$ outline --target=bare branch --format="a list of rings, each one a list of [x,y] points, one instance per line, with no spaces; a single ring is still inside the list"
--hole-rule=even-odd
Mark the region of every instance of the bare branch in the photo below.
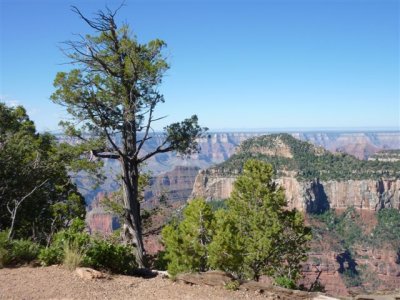
[[[34,187],[34,189],[24,196],[19,200],[14,199],[13,201],[14,203],[14,208],[10,210],[9,203],[7,203],[7,210],[10,212],[11,216],[11,225],[8,234],[8,239],[10,239],[12,237],[15,221],[18,209],[22,202],[30,196],[38,189],[44,185],[49,179],[45,179],[40,185]]]
[[[104,152],[97,150],[91,150],[90,153],[92,158],[94,156],[100,158],[118,159],[120,158],[120,155],[118,154],[106,152]]]

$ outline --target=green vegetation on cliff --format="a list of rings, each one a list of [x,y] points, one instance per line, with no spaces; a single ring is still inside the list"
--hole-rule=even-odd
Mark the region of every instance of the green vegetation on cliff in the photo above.
[[[370,161],[360,160],[350,155],[342,153],[332,153],[306,142],[300,141],[288,134],[272,134],[249,139],[242,143],[237,153],[232,156],[226,161],[214,167],[213,169],[224,174],[233,174],[241,171],[245,162],[250,158],[265,161],[272,164],[278,176],[283,176],[289,173],[294,172],[299,180],[307,180],[317,178],[324,180],[352,180],[372,179],[376,180],[382,178],[400,178],[400,161],[395,162],[377,161]]]

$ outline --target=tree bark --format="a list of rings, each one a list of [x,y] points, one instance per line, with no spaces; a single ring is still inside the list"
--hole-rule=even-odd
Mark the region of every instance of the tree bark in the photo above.
[[[123,161],[122,171],[123,177],[124,204],[126,209],[125,220],[125,229],[123,232],[125,241],[130,244],[135,248],[135,256],[139,268],[146,268],[145,255],[145,251],[142,236],[142,231],[139,199],[138,190],[138,180],[139,175],[137,167],[134,166],[134,164],[127,161]]]

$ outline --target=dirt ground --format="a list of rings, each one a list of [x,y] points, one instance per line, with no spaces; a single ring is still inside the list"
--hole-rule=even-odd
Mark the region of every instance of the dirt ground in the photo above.
[[[60,266],[53,266],[49,267],[40,267],[34,268],[30,267],[8,268],[0,269],[0,299],[143,299],[147,300],[156,299],[226,299],[272,299],[262,295],[249,292],[237,291],[229,291],[223,288],[205,286],[191,285],[171,281],[160,276],[149,279],[127,276],[115,275],[111,275],[106,279],[83,280],[73,272],[67,270]]]

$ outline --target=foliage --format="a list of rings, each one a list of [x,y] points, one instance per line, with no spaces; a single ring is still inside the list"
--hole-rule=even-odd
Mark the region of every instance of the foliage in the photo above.
[[[214,212],[220,209],[227,209],[227,204],[226,200],[219,200],[213,199],[215,200],[208,201],[208,203],[211,207]]]
[[[31,241],[27,240],[14,240],[11,242],[10,261],[13,264],[19,264],[28,263],[36,259],[38,256],[40,250],[39,245]]]
[[[239,277],[258,279],[260,275],[267,274],[277,277],[285,276],[292,280],[296,280],[300,270],[300,262],[306,259],[307,241],[311,239],[310,229],[304,226],[304,222],[301,214],[295,210],[291,211],[285,210],[286,202],[283,190],[272,182],[273,170],[271,165],[260,161],[250,160],[245,163],[242,175],[237,178],[231,197],[228,201],[228,208],[224,213],[221,209],[218,213],[214,239],[210,245],[210,255],[209,262],[211,267],[234,273]]]
[[[74,245],[81,250],[86,248],[90,241],[90,236],[85,230],[85,224],[83,220],[79,219],[74,219],[70,227],[67,229],[60,231],[56,234],[55,234],[52,246],[61,248],[62,249],[67,245]]]
[[[169,261],[165,258],[166,252],[164,251],[160,251],[156,254],[153,265],[156,270],[163,270],[163,271],[168,269],[168,265]]]
[[[90,242],[90,238],[89,234],[85,232],[85,223],[83,220],[76,218],[72,222],[69,228],[60,231],[55,234],[53,238],[52,242],[50,246],[41,250],[39,254],[39,259],[42,265],[46,265],[59,264],[65,262],[69,265],[73,266],[74,261],[78,261],[80,255],[84,253]]]
[[[64,259],[64,250],[66,250],[56,246],[49,246],[51,247],[43,248],[41,249],[39,254],[38,257],[39,260],[43,266],[48,266],[57,264],[61,264]]]
[[[36,243],[29,240],[8,240],[8,231],[0,231],[0,268],[8,265],[12,265],[28,263],[36,259],[38,256],[40,250],[40,246]]]
[[[362,224],[360,216],[356,210],[352,207],[348,207],[343,214],[338,217],[336,228],[338,234],[341,238],[341,242],[344,248],[351,250],[352,246],[359,242],[364,238],[362,227],[358,224]]]
[[[207,271],[208,245],[211,241],[213,233],[213,224],[214,218],[211,206],[202,199],[193,199],[183,211],[184,218],[179,224],[176,220],[162,229],[162,236],[165,247],[165,258],[169,261],[168,270],[171,275],[175,275],[180,272]]]
[[[93,239],[85,253],[83,260],[84,265],[92,267],[96,269],[105,270],[121,274],[132,274],[137,266],[135,263],[135,259],[131,248],[120,244],[116,244],[106,240],[97,239]]]
[[[68,174],[67,160],[62,157],[60,148],[54,136],[48,133],[37,134],[34,124],[29,118],[24,108],[20,106],[13,108],[0,103],[0,229],[9,228],[11,237],[18,239],[33,239],[44,244],[51,237],[52,233],[68,226],[72,219],[77,217],[84,218],[85,214],[84,200],[72,183]]]
[[[99,11],[93,21],[87,18],[76,7],[72,8],[78,15],[96,34],[80,35],[81,40],[66,42],[67,46],[66,53],[75,68],[67,72],[59,72],[54,81],[55,91],[51,97],[52,101],[66,107],[74,122],[62,122],[66,133],[79,141],[76,145],[69,150],[75,157],[79,154],[90,153],[95,159],[119,159],[122,169],[122,182],[124,194],[124,211],[125,239],[137,248],[137,263],[143,268],[145,262],[140,211],[140,194],[139,189],[140,167],[147,160],[157,154],[173,151],[186,155],[198,150],[197,138],[201,136],[206,129],[199,126],[197,116],[193,116],[165,127],[159,144],[154,148],[144,152],[143,147],[152,137],[154,122],[160,119],[154,115],[157,105],[164,102],[164,98],[159,89],[164,74],[169,67],[164,54],[166,43],[158,38],[142,45],[131,32],[128,25],[117,26],[115,19],[118,10]],[[89,167],[82,154],[78,166]]]
[[[231,197],[227,202],[226,207],[213,212],[211,205],[202,199],[195,199],[185,208],[183,221],[174,221],[163,229],[162,235],[165,246],[165,258],[169,261],[168,270],[173,276],[180,272],[195,271],[204,271],[209,268],[223,270],[234,274],[239,278],[249,278],[258,279],[260,275],[267,274],[277,277],[286,277],[294,282],[298,277],[300,269],[300,263],[306,259],[307,241],[311,239],[310,229],[304,226],[303,216],[295,210],[289,211],[285,209],[286,203],[283,190],[272,182],[273,169],[271,165],[259,161],[249,160],[245,165],[242,175],[236,180]]]
[[[240,286],[240,282],[237,280],[233,280],[231,281],[227,283],[226,283],[224,287],[228,290],[234,291],[238,290]]]
[[[252,138],[245,141],[240,145],[239,151],[224,162],[215,167],[219,172],[231,174],[242,171],[245,162],[249,159],[255,159],[264,161],[270,163],[277,172],[277,175],[284,175],[290,171],[294,171],[299,180],[311,180],[317,178],[324,181],[329,180],[372,179],[379,180],[382,178],[399,178],[400,170],[400,161],[387,162],[383,161],[372,161],[360,160],[350,155],[339,153],[334,154],[320,148],[316,147],[309,143],[301,141],[288,134],[273,134]],[[280,147],[288,147],[291,157],[279,155]],[[270,149],[270,154],[266,154],[262,149]]]
[[[355,245],[367,241],[368,239],[361,224],[363,223],[359,214],[354,207],[348,207],[343,213],[337,214],[335,210],[331,209],[322,214],[309,214],[311,218],[322,222],[323,226],[313,226],[313,230],[317,233],[313,235],[322,237],[322,236],[327,233],[337,241],[336,245],[340,246],[337,251],[351,251]]]
[[[390,208],[386,208],[379,211],[377,215],[378,222],[372,233],[373,239],[374,244],[379,245],[383,243],[387,243],[391,244],[394,249],[400,250],[400,211],[396,209]]]
[[[127,274],[131,274],[136,267],[133,251],[131,247],[122,245],[116,240],[105,240],[91,236],[85,232],[85,223],[79,219],[75,219],[69,228],[61,231],[55,234],[51,245],[47,248],[42,249],[39,255],[39,259],[43,265],[49,265],[62,263],[69,269],[74,269],[80,265],[84,265],[98,269],[110,271],[116,273]]]
[[[281,287],[283,287],[289,289],[295,289],[297,288],[296,284],[294,280],[285,276],[279,276],[275,278],[274,277],[275,284]]]
[[[10,260],[10,256],[9,252],[10,246],[10,242],[8,238],[8,231],[0,231],[0,268],[2,268],[8,264]]]

